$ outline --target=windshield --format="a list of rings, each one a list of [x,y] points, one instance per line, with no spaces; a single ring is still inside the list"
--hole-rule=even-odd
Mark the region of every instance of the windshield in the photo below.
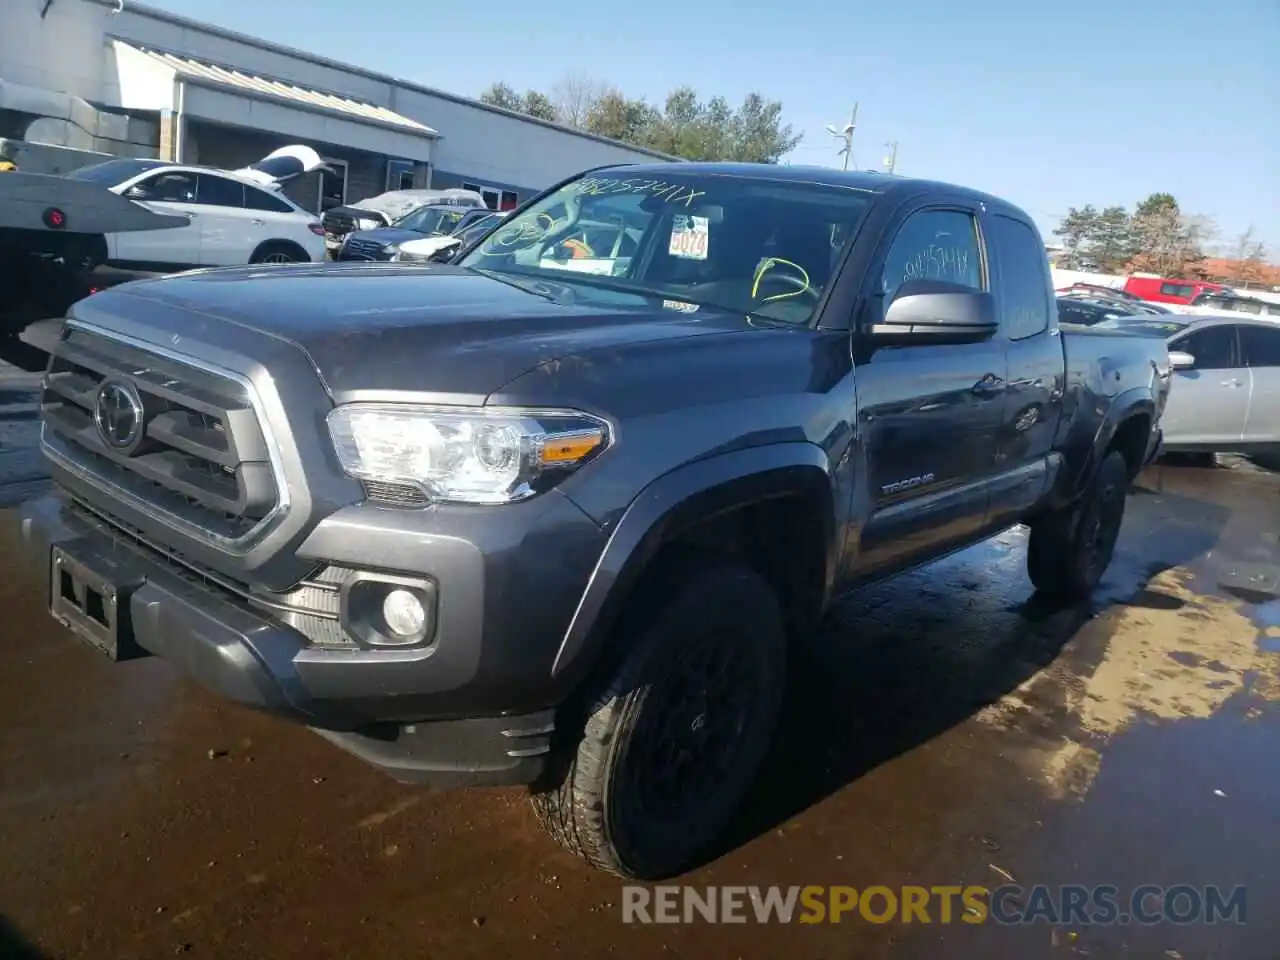
[[[437,206],[423,206],[409,213],[394,222],[393,226],[429,235],[441,235],[450,233],[457,225],[468,211],[464,208]]]
[[[66,174],[68,178],[98,183],[107,186],[113,186],[124,182],[148,170],[168,165],[165,161],[142,159],[115,159],[77,169]]]
[[[459,262],[463,267],[614,292],[704,305],[796,324],[807,324],[874,193],[796,181],[717,174],[672,174],[662,179],[649,179],[619,172],[593,173],[565,185],[505,221]]]

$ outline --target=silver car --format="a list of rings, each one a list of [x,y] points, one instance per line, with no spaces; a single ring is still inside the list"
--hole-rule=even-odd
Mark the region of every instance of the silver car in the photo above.
[[[1171,315],[1113,318],[1095,326],[1166,338],[1175,378],[1161,423],[1165,449],[1171,452],[1222,452],[1255,453],[1280,451],[1280,322],[1234,315]]]

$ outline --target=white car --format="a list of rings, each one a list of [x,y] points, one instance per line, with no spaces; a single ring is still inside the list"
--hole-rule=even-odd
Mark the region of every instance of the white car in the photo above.
[[[394,262],[428,262],[444,251],[461,248],[486,233],[501,221],[508,213],[485,210],[471,210],[462,218],[451,234],[435,235],[402,242],[391,258]]]
[[[314,149],[298,145],[281,148],[256,163],[236,171],[142,159],[114,159],[67,173],[71,179],[93,182],[160,214],[179,214],[187,219],[187,225],[162,230],[107,234],[102,258],[112,266],[163,271],[199,267],[271,263],[322,261],[325,255],[324,232],[319,218],[294,204],[279,191],[284,182],[325,166]]]

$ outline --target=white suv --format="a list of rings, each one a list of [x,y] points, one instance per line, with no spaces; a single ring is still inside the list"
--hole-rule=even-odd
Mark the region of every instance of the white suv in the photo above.
[[[69,178],[95,182],[156,212],[186,216],[189,225],[159,230],[107,234],[101,259],[115,266],[142,269],[167,270],[212,266],[319,261],[325,258],[324,233],[319,218],[290,202],[278,189],[286,181],[323,165],[311,148],[288,147],[242,170],[232,171],[146,159],[114,159],[67,173]]]

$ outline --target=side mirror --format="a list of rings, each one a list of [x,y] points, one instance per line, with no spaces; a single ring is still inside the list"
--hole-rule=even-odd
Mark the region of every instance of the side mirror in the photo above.
[[[1188,353],[1181,351],[1170,351],[1168,355],[1171,367],[1174,369],[1189,369],[1194,367],[1195,361],[1195,357]]]
[[[882,322],[871,327],[872,342],[890,345],[962,343],[979,342],[993,337],[999,327],[993,295],[961,285],[937,280],[912,280],[903,284],[885,311]]]
[[[146,192],[141,186],[134,186],[127,189],[124,193],[124,197],[131,199],[140,199],[146,196]]]

